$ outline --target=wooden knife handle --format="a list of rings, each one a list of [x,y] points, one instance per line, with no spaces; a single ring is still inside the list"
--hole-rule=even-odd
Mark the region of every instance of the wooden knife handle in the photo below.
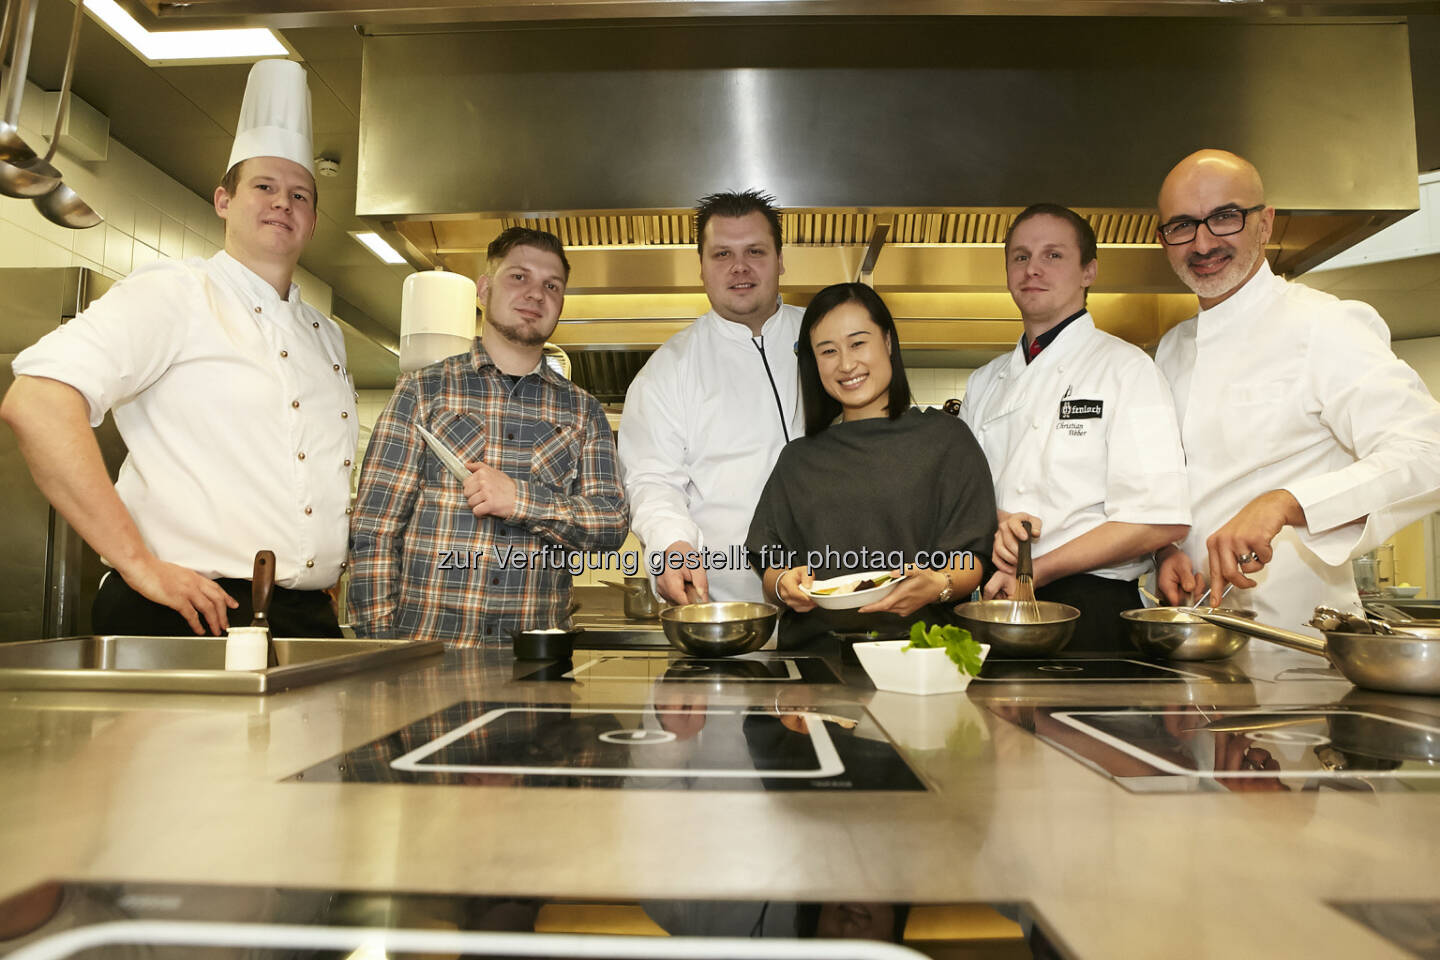
[[[273,591],[276,559],[272,550],[259,550],[255,557],[252,584],[252,601],[253,619],[260,622],[251,625],[265,625]]]

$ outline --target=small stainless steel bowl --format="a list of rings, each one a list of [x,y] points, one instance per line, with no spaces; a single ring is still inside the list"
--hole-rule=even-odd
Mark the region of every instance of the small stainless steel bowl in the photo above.
[[[752,652],[761,648],[772,635],[780,612],[773,603],[730,601],[686,604],[667,608],[660,612],[660,619],[665,636],[675,647],[692,656],[706,657],[729,656]]]
[[[1167,606],[1128,610],[1121,613],[1128,639],[1142,654],[1180,661],[1199,661],[1224,659],[1232,656],[1248,644],[1249,636],[1208,622],[1184,608]],[[1255,611],[1218,608],[1214,611],[1253,620]]]
[[[963,603],[955,608],[956,616],[978,642],[991,645],[990,657],[1044,657],[1053,655],[1063,649],[1073,635],[1080,612],[1073,606],[1051,601],[1037,601],[1040,617],[1040,622],[1010,622],[1017,601],[1005,600],[986,600]]]

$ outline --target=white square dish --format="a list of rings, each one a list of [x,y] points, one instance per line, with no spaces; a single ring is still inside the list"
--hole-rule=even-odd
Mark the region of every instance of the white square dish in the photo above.
[[[960,670],[943,648],[921,648],[906,650],[909,640],[858,641],[853,648],[860,662],[878,690],[918,695],[959,692],[967,688],[973,677]],[[990,649],[989,644],[980,644],[982,664]]]

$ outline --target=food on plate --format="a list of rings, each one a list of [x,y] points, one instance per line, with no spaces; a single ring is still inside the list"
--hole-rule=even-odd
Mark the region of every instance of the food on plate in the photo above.
[[[981,644],[975,641],[968,630],[952,625],[937,625],[929,627],[923,622],[916,622],[911,627],[909,644],[903,650],[927,648],[942,648],[961,671],[971,676],[978,675],[982,662]]]
[[[812,595],[825,596],[837,596],[872,589],[885,584],[896,578],[889,574],[882,574],[877,577],[820,589],[813,589],[809,591]]]

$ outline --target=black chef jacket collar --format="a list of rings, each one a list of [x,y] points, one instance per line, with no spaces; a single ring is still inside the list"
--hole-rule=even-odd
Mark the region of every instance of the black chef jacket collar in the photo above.
[[[1033,348],[1027,336],[1023,334],[1021,340],[1022,353],[1027,365],[1057,337],[1068,325],[1088,312],[1087,308],[1082,307],[1082,309],[1066,318],[1035,339]]]

